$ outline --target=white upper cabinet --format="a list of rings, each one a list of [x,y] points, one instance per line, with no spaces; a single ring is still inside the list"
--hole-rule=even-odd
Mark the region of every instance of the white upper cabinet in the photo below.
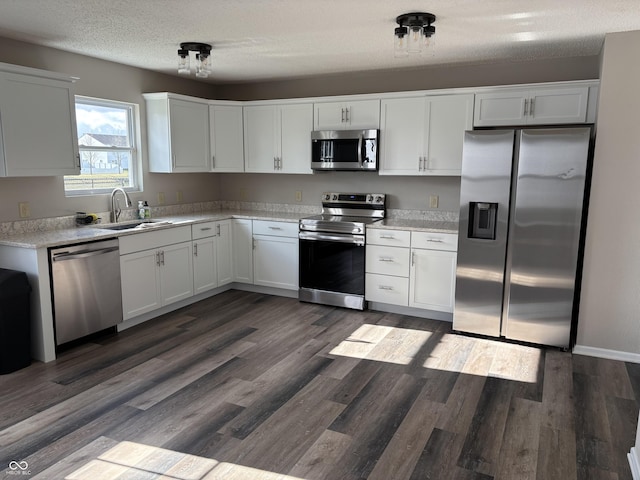
[[[550,86],[524,90],[506,88],[501,91],[493,93],[478,93],[475,97],[474,126],[505,126],[528,125],[546,125],[576,123],[584,123],[587,118],[587,114],[589,95],[589,87],[561,86]]]
[[[256,105],[244,107],[244,132],[245,172],[273,173],[312,173],[310,168],[311,160],[312,104],[287,104],[285,105]]]
[[[379,173],[383,175],[460,175],[462,158],[463,132],[472,128],[474,95],[468,94],[452,95],[413,97],[383,100],[381,107],[381,163]]]
[[[378,129],[380,125],[380,100],[358,100],[339,102],[314,103],[314,130],[340,130],[363,129]]]
[[[210,141],[209,114],[209,103],[203,100],[164,93],[143,94],[146,101],[147,125],[149,153],[149,171],[160,173],[177,172],[207,172],[211,170],[209,139]]]
[[[209,104],[209,116],[211,163],[213,172],[240,172],[244,171],[242,105],[218,104]]]
[[[0,176],[55,176],[80,174],[80,170],[73,89],[73,79],[62,75],[31,69],[0,64]]]

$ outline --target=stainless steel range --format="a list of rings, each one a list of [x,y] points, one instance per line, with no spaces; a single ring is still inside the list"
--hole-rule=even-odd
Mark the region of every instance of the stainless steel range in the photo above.
[[[386,212],[386,194],[370,193],[322,193],[322,214],[301,219],[299,226],[299,300],[361,310],[365,309],[365,260],[366,226],[383,219]]]

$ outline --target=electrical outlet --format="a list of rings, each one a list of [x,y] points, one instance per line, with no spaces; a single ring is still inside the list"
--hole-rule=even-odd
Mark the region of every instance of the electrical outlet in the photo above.
[[[295,194],[295,201],[297,202],[301,202],[302,200],[302,191],[296,191]]]
[[[29,202],[21,202],[17,205],[19,205],[19,214],[20,218],[27,218],[31,216],[30,211],[30,207]]]
[[[242,201],[246,201],[248,198],[248,193],[246,188],[245,187],[241,187],[240,190],[240,200]]]
[[[436,209],[434,208],[438,208],[439,198],[437,195],[430,195],[429,200],[429,208]]]
[[[157,197],[159,206],[160,205],[164,205],[165,203],[165,196],[164,192],[158,192]]]
[[[176,201],[178,202],[182,202],[183,200],[183,192],[181,191],[177,191],[176,194]]]

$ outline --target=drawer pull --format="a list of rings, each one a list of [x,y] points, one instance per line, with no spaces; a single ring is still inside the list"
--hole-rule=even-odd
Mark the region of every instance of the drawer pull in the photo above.
[[[268,228],[271,230],[282,230],[282,228],[280,227],[269,226]]]
[[[387,235],[381,234],[380,237],[382,239],[395,239],[395,236],[393,235]]]
[[[380,290],[391,291],[393,290],[393,287],[384,285],[379,285],[378,287]]]
[[[426,241],[430,243],[443,243],[445,242],[441,239],[427,239]]]
[[[394,262],[393,258],[384,257],[380,257],[379,260],[379,261],[383,262],[394,263]]]
[[[205,228],[200,228],[200,230],[204,232],[204,231],[208,231],[211,230],[211,227],[203,227]]]

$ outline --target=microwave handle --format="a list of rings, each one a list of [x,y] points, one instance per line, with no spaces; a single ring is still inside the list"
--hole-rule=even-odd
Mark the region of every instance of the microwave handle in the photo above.
[[[357,154],[358,164],[361,168],[363,165],[363,157],[362,153],[363,145],[364,138],[363,140],[363,135],[362,133],[358,135],[358,152]]]

